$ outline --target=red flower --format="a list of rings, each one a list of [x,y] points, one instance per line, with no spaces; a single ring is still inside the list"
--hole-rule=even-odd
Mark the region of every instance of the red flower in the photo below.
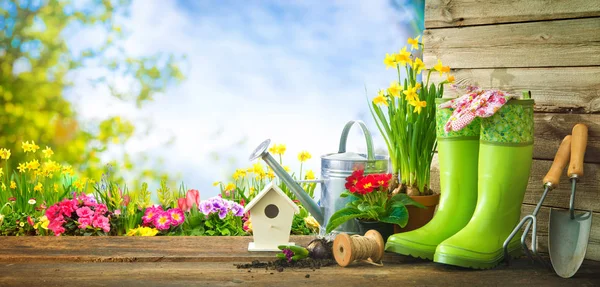
[[[31,217],[32,216],[28,216],[27,218],[27,222],[32,226],[34,226],[34,223]]]
[[[377,188],[379,187],[383,187],[385,190],[389,185],[389,183],[392,177],[392,174],[375,174],[377,175],[373,175],[375,183]]]
[[[355,170],[351,175],[346,178],[346,182],[345,187],[346,189],[351,190],[352,187],[356,186],[359,181],[364,177],[364,170]]]
[[[358,193],[363,195],[369,193],[373,192],[374,189],[377,188],[377,184],[375,176],[371,175],[367,175],[367,176],[360,179],[356,185]]]

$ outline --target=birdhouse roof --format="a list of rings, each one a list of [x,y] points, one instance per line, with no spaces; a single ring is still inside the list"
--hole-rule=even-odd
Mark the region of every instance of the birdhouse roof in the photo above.
[[[245,212],[247,212],[251,210],[270,190],[272,190],[278,194],[279,196],[283,197],[286,202],[291,206],[295,213],[299,213],[299,207],[274,183],[276,182],[271,182],[245,207]]]

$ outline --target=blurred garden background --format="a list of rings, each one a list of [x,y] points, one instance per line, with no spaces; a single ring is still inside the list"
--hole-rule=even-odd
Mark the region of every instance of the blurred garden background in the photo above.
[[[368,111],[366,92],[370,99],[380,87],[386,87],[396,71],[384,69],[383,58],[387,52],[399,50],[408,38],[418,36],[422,32],[423,1],[396,0],[350,1],[235,1],[149,0],[0,0],[0,147],[12,150],[11,171],[21,160],[21,142],[34,141],[43,149],[48,145],[54,152],[54,160],[71,166],[81,175],[98,180],[108,164],[130,185],[137,186],[146,180],[152,190],[157,189],[163,176],[173,183],[184,182],[189,187],[199,189],[203,199],[220,193],[213,181],[229,182],[235,169],[252,167],[247,159],[251,151],[266,138],[287,146],[283,159],[294,171],[301,167],[296,155],[307,150],[313,157],[304,163],[304,170],[312,169],[318,177],[321,154],[336,151],[342,127],[350,119],[361,119],[368,123],[375,136],[377,130]],[[364,150],[364,141],[356,130],[351,136],[349,150]],[[383,141],[377,135],[374,142],[381,152],[386,151]]]

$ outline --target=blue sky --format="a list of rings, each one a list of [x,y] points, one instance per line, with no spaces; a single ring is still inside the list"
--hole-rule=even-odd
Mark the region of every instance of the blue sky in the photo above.
[[[146,153],[153,157],[164,157],[166,162],[159,167],[181,176],[186,185],[201,190],[203,199],[216,194],[218,190],[211,183],[217,180],[226,180],[234,169],[249,166],[248,155],[263,139],[286,144],[289,150],[284,160],[294,169],[299,168],[295,156],[303,149],[314,155],[307,166],[319,172],[319,155],[336,151],[341,130],[346,122],[353,119],[361,119],[367,122],[375,135],[375,145],[384,153],[384,145],[368,112],[365,86],[371,99],[379,88],[387,87],[395,76],[395,71],[385,69],[383,62],[384,54],[394,52],[403,47],[407,38],[417,34],[410,26],[414,9],[409,1],[185,1],[136,0],[133,4],[130,17],[125,26],[129,33],[125,47],[132,55],[148,55],[159,52],[169,52],[188,55],[184,67],[187,80],[159,96],[142,110],[136,110],[134,106],[111,98],[104,88],[91,86],[87,80],[98,72],[93,69],[82,70],[72,77],[75,84],[68,94],[85,119],[99,119],[111,114],[118,114],[134,121],[153,120],[149,135],[135,137],[125,148],[130,153]],[[75,46],[102,40],[88,30],[71,35],[70,45]],[[351,135],[348,150],[364,151],[364,144],[358,131]],[[172,137],[176,139],[168,151],[160,144]],[[127,87],[127,79],[121,79],[120,85]]]

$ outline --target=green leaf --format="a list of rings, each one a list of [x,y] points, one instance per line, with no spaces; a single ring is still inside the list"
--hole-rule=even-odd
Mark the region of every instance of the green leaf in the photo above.
[[[380,221],[382,222],[401,225],[399,226],[404,227],[405,227],[408,221],[408,211],[405,206],[397,206],[392,209],[390,214],[387,216],[380,217]]]
[[[365,215],[365,213],[364,213],[359,210],[354,208],[350,208],[346,207],[346,208],[341,209],[336,212],[331,216],[329,220],[326,228],[326,232],[329,233],[340,225],[344,223],[349,220],[360,217]]]
[[[352,196],[352,194],[348,191],[347,190],[345,191],[340,194],[340,198],[344,198],[350,196]]]
[[[426,207],[417,202],[404,193],[399,193],[395,195],[390,199],[391,205],[391,206],[395,206],[401,204],[405,206],[410,205],[412,205],[420,208],[424,208]]]

